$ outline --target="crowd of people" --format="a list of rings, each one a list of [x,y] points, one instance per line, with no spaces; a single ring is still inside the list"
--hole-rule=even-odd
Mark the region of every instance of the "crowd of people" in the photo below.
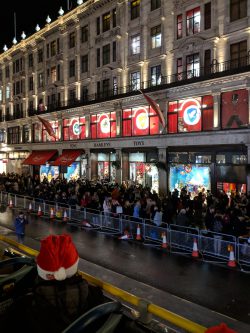
[[[223,190],[214,195],[209,191],[202,190],[192,201],[190,195],[185,187],[179,192],[177,189],[170,193],[160,195],[146,187],[136,184],[128,184],[124,182],[121,184],[112,183],[92,182],[85,179],[72,180],[68,181],[60,178],[54,179],[50,182],[45,178],[40,183],[39,176],[35,177],[13,174],[0,174],[0,190],[16,194],[27,195],[47,201],[52,201],[71,206],[74,209],[89,209],[101,211],[106,215],[122,213],[132,219],[147,219],[149,223],[152,223],[158,226],[166,224],[174,224],[187,227],[189,226],[237,236],[241,236],[248,235],[248,228],[250,224],[250,196],[243,193],[235,193],[233,191],[229,197]]]

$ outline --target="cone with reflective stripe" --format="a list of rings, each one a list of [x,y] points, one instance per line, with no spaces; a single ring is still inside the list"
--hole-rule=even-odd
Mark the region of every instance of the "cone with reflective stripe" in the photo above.
[[[163,248],[167,248],[167,245],[166,232],[163,232],[162,235],[162,246],[161,247]]]
[[[87,227],[92,227],[90,223],[87,221],[82,221],[82,226]]]
[[[196,238],[194,238],[193,245],[192,257],[196,258],[199,257],[198,246],[197,247],[197,242]]]
[[[141,240],[142,239],[141,236],[141,231],[139,223],[137,227],[136,240]]]
[[[54,211],[53,207],[51,207],[50,214],[50,219],[54,219],[55,218]]]
[[[67,211],[65,209],[64,212],[63,220],[65,223],[68,219],[67,215]]]
[[[32,212],[32,205],[33,204],[29,203],[29,207],[28,212]]]
[[[37,216],[42,216],[41,206],[39,205]]]
[[[233,246],[230,246],[229,244],[229,252],[230,250],[228,265],[230,267],[236,267],[236,263],[235,258]]]
[[[131,238],[131,237],[128,231],[126,230],[125,230],[123,235],[118,238],[118,239],[122,240],[126,240]]]
[[[229,328],[225,323],[221,323],[220,325],[211,327],[212,328],[208,328],[205,332],[206,333],[237,333],[236,331]]]
[[[12,199],[10,199],[9,204],[9,208],[13,208],[13,203]]]

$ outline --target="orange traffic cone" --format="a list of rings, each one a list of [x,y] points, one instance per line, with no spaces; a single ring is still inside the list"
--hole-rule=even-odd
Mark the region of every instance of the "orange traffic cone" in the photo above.
[[[54,211],[53,207],[51,207],[50,214],[50,219],[54,219],[55,218]]]
[[[197,246],[197,242],[196,238],[194,238],[193,245],[192,257],[196,257],[195,258],[199,257],[198,247]]]
[[[13,208],[13,203],[12,199],[10,199],[9,204],[9,208]]]
[[[141,231],[139,223],[137,227],[136,240],[141,240],[142,239],[141,236]]]
[[[131,238],[131,237],[128,231],[126,229],[124,232],[124,235],[120,236],[118,239],[122,240],[126,240]]]
[[[162,246],[161,247],[163,248],[167,248],[167,245],[166,232],[163,232],[162,235]]]
[[[67,215],[67,211],[65,209],[64,211],[64,215],[63,220],[65,223],[68,219]]]
[[[82,221],[82,226],[87,227],[92,227],[90,223],[87,221]]]
[[[229,249],[228,250],[230,251],[228,265],[230,267],[236,267],[236,263],[234,254],[234,250],[232,245],[229,245]]]
[[[31,212],[32,212],[32,205],[33,204],[29,203],[29,207],[28,211]]]
[[[41,206],[39,205],[37,216],[42,216]]]

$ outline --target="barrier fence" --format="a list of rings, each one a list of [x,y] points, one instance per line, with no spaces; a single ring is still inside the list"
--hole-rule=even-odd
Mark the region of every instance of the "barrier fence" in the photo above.
[[[160,226],[155,225],[154,221],[115,213],[111,213],[83,208],[76,209],[76,208],[63,203],[50,202],[41,199],[18,195],[4,192],[0,192],[0,200],[2,204],[10,207],[22,209],[46,218],[68,223],[70,225],[82,228],[90,228],[102,233],[120,236],[121,239],[131,239],[143,241],[144,245],[167,248],[173,253],[193,254],[196,245],[198,254],[206,261],[211,258],[215,262],[227,262],[229,259],[236,262],[243,267],[250,267],[250,237],[236,237],[228,234],[216,233],[209,230],[203,230],[196,228],[187,227],[171,224],[164,223]]]

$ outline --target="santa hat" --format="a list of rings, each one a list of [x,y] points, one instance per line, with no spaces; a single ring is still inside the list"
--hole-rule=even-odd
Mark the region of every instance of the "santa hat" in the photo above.
[[[63,280],[72,276],[77,272],[79,257],[77,250],[73,243],[70,235],[65,234],[61,235],[51,235],[41,241],[40,252],[37,257],[37,265],[38,275],[42,278],[46,280]]]

